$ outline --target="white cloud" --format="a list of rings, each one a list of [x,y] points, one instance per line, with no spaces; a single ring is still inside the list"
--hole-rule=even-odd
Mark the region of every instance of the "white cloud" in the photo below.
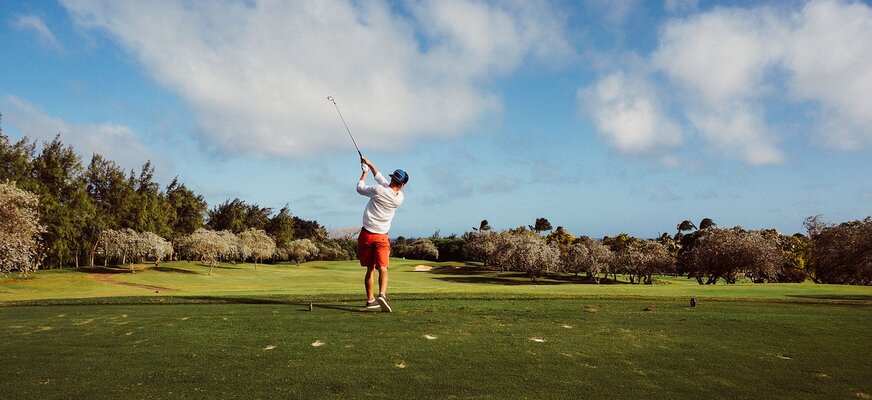
[[[818,1],[807,4],[803,10],[791,19],[791,35],[786,43],[787,53],[782,62],[790,74],[789,90],[795,98],[815,102],[820,105],[820,126],[819,135],[828,146],[844,149],[855,149],[872,146],[872,54],[872,8],[861,3],[849,4],[833,1]]]
[[[49,115],[44,111],[29,103],[13,95],[0,96],[0,106],[3,110],[4,120],[22,136],[26,136],[39,142],[53,140],[55,136],[59,134],[64,144],[73,146],[85,165],[90,161],[92,155],[96,152],[128,169],[137,168],[148,159],[154,160],[153,154],[141,144],[135,133],[128,127],[105,122],[97,124],[93,123],[79,124],[67,122],[60,118]]]
[[[36,33],[42,43],[47,46],[63,52],[64,48],[60,42],[44,22],[41,17],[34,15],[19,15],[11,23],[13,28],[19,30],[30,30]]]
[[[701,100],[713,106],[732,99],[758,96],[765,87],[765,73],[782,51],[775,37],[769,10],[764,8],[751,10],[737,9],[718,9],[686,19],[671,20],[663,29],[658,48],[651,57],[652,64],[680,85],[693,93],[696,100]]]
[[[573,54],[563,32],[565,24],[556,12],[522,2],[496,5],[477,1],[455,0],[416,4],[403,14],[383,2],[322,1],[310,2],[212,2],[191,4],[183,1],[158,2],[62,0],[80,26],[105,31],[137,59],[158,82],[181,95],[191,106],[202,134],[227,151],[284,156],[294,156],[351,146],[327,95],[334,96],[363,150],[393,148],[420,136],[449,136],[461,134],[487,114],[499,112],[502,104],[497,94],[486,88],[493,78],[509,74],[527,61]]]
[[[694,111],[687,111],[688,118],[700,133],[704,137],[727,156],[738,155],[749,165],[763,165],[780,163],[786,161],[786,156],[775,145],[776,135],[771,132],[766,125],[762,113],[759,108],[753,108],[742,102],[731,104],[725,104],[716,110],[704,108]]]
[[[602,78],[589,87],[579,90],[578,97],[582,103],[585,112],[591,116],[598,131],[617,149],[625,153],[644,154],[663,147],[677,146],[682,140],[682,133],[680,127],[666,116],[658,99],[655,88],[643,78],[629,76],[621,72],[617,72]]]
[[[647,131],[633,125],[639,121],[669,120],[669,116],[661,111],[642,113],[646,104],[657,104],[650,93],[669,93],[661,102],[673,104],[678,113],[675,118],[687,122],[688,132],[694,131],[725,156],[739,158],[752,166],[786,162],[787,156],[778,146],[783,137],[766,122],[776,112],[788,112],[816,130],[821,142],[840,149],[857,149],[872,146],[872,53],[872,8],[864,4],[833,0],[819,0],[807,3],[799,10],[784,10],[766,6],[747,8],[716,8],[710,11],[668,20],[662,27],[658,45],[641,67],[634,67],[641,82],[632,83],[633,90],[622,90],[614,103],[594,101],[594,120],[599,130],[612,140],[614,146],[622,151],[657,150],[655,144],[664,142],[662,137],[642,133]],[[582,90],[589,106],[591,95],[611,86],[626,87],[609,81],[620,75],[613,74]],[[816,108],[817,117],[804,115],[805,107]],[[647,85],[656,89],[639,90]]]

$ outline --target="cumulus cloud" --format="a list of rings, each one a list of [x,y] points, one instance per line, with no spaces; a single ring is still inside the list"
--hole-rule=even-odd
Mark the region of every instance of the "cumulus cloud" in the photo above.
[[[579,90],[578,98],[584,105],[585,110],[591,117],[597,129],[614,147],[623,152],[639,154],[647,153],[659,148],[679,145],[682,139],[682,133],[680,127],[668,117],[664,111],[653,86],[643,78],[628,75],[622,72],[617,72],[602,78],[592,86]]]
[[[47,46],[63,52],[64,48],[60,42],[44,22],[41,17],[34,15],[20,15],[11,21],[12,28],[19,30],[27,30],[35,32],[42,43]]]
[[[71,145],[82,158],[84,164],[88,163],[94,153],[98,153],[126,168],[136,168],[148,159],[154,159],[153,154],[141,144],[133,130],[125,126],[108,123],[87,123],[83,124],[71,123],[50,115],[33,105],[13,95],[0,96],[0,108],[4,109],[3,116],[5,121],[20,134],[38,142],[53,140],[59,133],[65,145]]]
[[[572,50],[564,34],[565,24],[556,10],[520,2],[500,4],[463,0],[415,3],[404,9],[380,1],[252,2],[207,2],[163,1],[159,2],[62,0],[78,25],[107,33],[139,61],[156,80],[185,99],[193,111],[202,135],[227,151],[280,156],[295,156],[350,146],[327,95],[333,95],[364,149],[388,149],[421,136],[449,136],[462,134],[484,116],[501,111],[501,99],[488,85],[494,77],[505,76],[529,61],[571,56]]]
[[[784,67],[789,73],[789,90],[794,98],[814,102],[820,105],[820,125],[819,136],[827,145],[842,149],[855,149],[872,146],[872,54],[872,8],[862,3],[847,4],[835,1],[818,1],[809,4],[789,21],[791,33],[786,42],[787,51],[782,61]]]
[[[784,137],[767,122],[774,113],[786,110],[794,115],[802,115],[807,106],[817,111],[809,124],[820,142],[840,149],[858,149],[872,145],[872,81],[872,8],[865,4],[831,0],[810,1],[799,9],[787,10],[766,6],[747,8],[719,8],[681,18],[670,19],[662,25],[658,45],[635,75],[643,81],[634,85],[651,86],[671,95],[661,101],[672,105],[674,113],[650,112],[668,121],[669,115],[687,125],[686,132],[695,132],[715,149],[727,156],[736,157],[751,165],[778,164],[788,159],[779,146]],[[584,106],[590,108],[598,129],[617,149],[656,149],[657,145],[669,145],[671,136],[662,137],[651,135],[650,124],[631,126],[631,115],[616,113],[614,103],[590,101],[591,94],[615,85],[616,75],[611,73],[581,91]],[[650,89],[625,91],[620,104],[655,104]],[[623,117],[629,121],[613,121]]]

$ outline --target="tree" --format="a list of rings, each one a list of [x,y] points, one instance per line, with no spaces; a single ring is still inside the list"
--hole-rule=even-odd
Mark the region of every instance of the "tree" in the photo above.
[[[487,230],[478,230],[480,231],[470,233],[466,242],[466,249],[470,257],[475,260],[482,262],[484,267],[487,268],[490,260],[492,260],[498,247],[498,234]]]
[[[260,260],[271,258],[274,254],[276,250],[276,246],[275,241],[262,230],[253,228],[249,228],[249,229],[240,233],[239,237],[241,244],[241,246],[247,249],[245,252],[250,254],[250,256],[255,261],[255,270],[257,265]]]
[[[776,282],[802,282],[809,277],[808,271],[808,264],[812,254],[812,241],[806,236],[798,233],[791,236],[781,236],[779,241],[783,256],[783,260],[781,268],[777,273]]]
[[[411,243],[405,253],[406,257],[414,259],[423,260],[436,261],[439,257],[439,252],[437,248],[430,239],[421,238],[416,240]]]
[[[478,228],[472,227],[473,231],[477,231],[481,232],[485,231],[489,231],[492,229],[487,219],[485,219],[480,222],[480,224]]]
[[[285,260],[289,259],[288,254],[288,245],[294,238],[294,219],[291,215],[287,203],[277,214],[270,218],[264,230],[275,240],[277,249],[276,256],[281,260]]]
[[[575,239],[573,235],[567,232],[562,226],[558,226],[557,229],[547,235],[545,239],[547,244],[556,245],[563,253],[572,244]]]
[[[186,257],[209,263],[209,276],[219,260],[233,259],[238,253],[238,238],[229,231],[224,231],[218,232],[204,228],[200,228],[191,234],[178,239],[176,243],[177,251]]]
[[[152,232],[143,232],[139,234],[139,239],[141,243],[141,256],[152,260],[156,263],[169,258],[173,253],[173,248],[170,242]]]
[[[309,239],[314,242],[322,241],[327,238],[327,230],[315,220],[304,220],[295,216],[293,218],[294,223],[293,225],[295,239]]]
[[[85,179],[88,194],[95,207],[94,215],[87,222],[83,233],[88,245],[88,265],[93,266],[96,253],[102,232],[107,229],[117,230],[123,227],[130,227],[128,218],[133,201],[134,192],[125,176],[124,172],[115,162],[105,159],[100,155],[95,153],[85,173]]]
[[[579,272],[586,270],[586,267],[590,258],[589,252],[586,246],[581,243],[572,243],[562,255],[561,260],[563,268],[566,272],[573,273],[578,276]]]
[[[207,224],[210,228],[218,231],[227,230],[235,233],[239,233],[249,228],[264,229],[270,221],[271,208],[261,207],[255,204],[250,205],[237,198],[233,200],[228,200],[214,208],[208,211],[208,220]]]
[[[170,237],[174,238],[190,234],[200,228],[204,225],[204,216],[207,211],[207,204],[202,195],[198,195],[177,180],[176,176],[166,189],[166,198],[171,210],[170,214],[169,222],[172,233]]]
[[[38,196],[17,188],[14,183],[0,183],[0,273],[4,274],[14,271],[25,274],[38,269],[41,240],[40,234],[43,230],[38,221]]]
[[[563,265],[567,272],[573,273],[577,276],[579,272],[585,271],[588,276],[599,284],[599,275],[601,272],[608,276],[610,266],[613,256],[609,248],[597,241],[584,236],[575,240],[567,249],[562,258]]]
[[[149,160],[142,167],[138,177],[132,171],[128,180],[135,193],[135,199],[132,205],[129,220],[129,227],[140,232],[153,232],[163,237],[172,237],[172,230],[170,224],[171,214],[173,210],[159,186],[153,179],[154,167]]]
[[[649,284],[653,283],[652,275],[670,272],[673,270],[674,262],[674,258],[669,254],[664,246],[658,242],[647,240],[635,240],[616,254],[614,263],[619,266],[624,273],[628,274],[631,283],[642,283]]]
[[[431,239],[431,241],[436,248],[438,253],[438,260],[443,262],[448,261],[466,261],[466,241],[453,234],[447,237],[438,239]]]
[[[712,227],[697,231],[698,236],[694,245],[689,251],[682,252],[679,257],[680,263],[683,267],[682,272],[697,279],[698,283],[714,284],[720,279],[724,279],[728,283],[735,283],[739,274],[744,274],[755,279],[767,279],[774,276],[782,262],[782,253],[778,246],[776,241],[765,237],[759,232],[747,231],[739,227],[724,229]]]
[[[559,250],[555,247],[549,245],[537,235],[533,235],[529,233],[507,233],[502,239],[501,253],[499,257],[500,263],[507,265],[512,269],[525,272],[531,280],[533,284],[537,284],[539,276],[544,272],[552,271],[557,265],[559,261]]]
[[[689,220],[684,220],[676,226],[678,233],[689,231],[697,229],[697,226],[693,224],[693,222]]]
[[[537,218],[534,225],[530,225],[530,230],[535,231],[537,235],[544,231],[548,231],[552,230],[552,226],[550,222],[545,218]]]
[[[315,244],[318,249],[317,255],[319,260],[337,261],[341,261],[353,259],[356,254],[353,249],[356,249],[357,242],[353,240],[339,239],[330,239],[320,242],[315,242]]]
[[[807,269],[814,282],[842,284],[872,285],[872,217],[867,217],[862,220],[849,221],[836,225],[821,221],[819,216],[807,218],[804,224],[808,230],[811,243],[811,256],[809,260]]]
[[[138,233],[130,228],[124,228],[119,230],[109,229],[103,230],[100,236],[100,240],[106,260],[110,260],[120,261],[121,265],[130,265],[131,272],[136,273],[133,264],[148,256],[157,262],[173,253],[172,247],[166,240],[151,232]]]
[[[290,242],[288,246],[289,257],[299,264],[315,257],[318,255],[319,250],[315,243],[309,239],[298,239]]]
[[[0,182],[13,181],[19,189],[33,191],[35,183],[32,176],[32,161],[34,157],[36,143],[24,138],[15,143],[10,143],[9,137],[4,134],[0,125]]]
[[[80,250],[82,250],[85,242],[82,237],[88,221],[93,217],[95,211],[94,206],[87,193],[81,162],[72,147],[64,146],[58,134],[51,142],[45,143],[41,152],[33,161],[33,175],[36,184],[34,193],[39,196],[41,223],[46,227],[43,237],[45,248],[45,262],[49,265],[61,267],[70,263],[78,267]]]

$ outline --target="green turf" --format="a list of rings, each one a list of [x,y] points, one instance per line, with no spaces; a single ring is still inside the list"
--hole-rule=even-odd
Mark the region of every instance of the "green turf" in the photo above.
[[[198,263],[172,262],[155,269],[147,265],[136,266],[139,272],[131,274],[128,268],[102,268],[40,271],[23,280],[0,281],[0,302],[114,296],[151,296],[158,290],[160,296],[269,295],[308,296],[331,295],[361,295],[363,269],[352,262],[313,262],[298,266],[293,264],[261,265],[255,270],[253,264],[236,265],[223,263],[209,274],[209,268]],[[522,273],[502,273],[457,263],[424,263],[435,268],[428,272],[415,272],[414,268],[420,261],[393,259],[390,279],[391,293],[463,297],[521,296],[616,297],[723,298],[754,300],[807,301],[851,301],[872,302],[872,287],[838,285],[794,284],[772,284],[698,285],[695,281],[684,278],[660,277],[657,285],[607,284],[599,285],[584,283],[569,276],[558,279],[543,278],[536,287]],[[124,286],[119,284],[147,285],[151,287]]]
[[[534,287],[524,277],[438,263],[431,272],[413,272],[416,261],[395,260],[391,276],[393,314],[362,310],[361,269],[350,263],[311,263],[300,266],[225,266],[212,271],[193,263],[169,263],[161,269],[101,276],[86,272],[42,271],[25,280],[0,283],[0,358],[7,374],[0,384],[0,398],[419,398],[564,398],[781,399],[864,398],[872,392],[872,349],[868,337],[872,322],[871,288],[811,284],[700,286],[685,279],[663,278],[660,285],[591,285],[563,279],[548,279]],[[691,294],[701,300],[695,309],[685,304]],[[308,301],[314,301],[314,311],[308,312]]]

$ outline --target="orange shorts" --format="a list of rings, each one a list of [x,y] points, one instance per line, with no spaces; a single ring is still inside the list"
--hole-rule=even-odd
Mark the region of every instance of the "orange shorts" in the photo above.
[[[387,234],[378,234],[370,232],[364,228],[362,228],[359,235],[358,242],[358,251],[361,266],[368,267],[389,267],[390,245],[390,241]]]

